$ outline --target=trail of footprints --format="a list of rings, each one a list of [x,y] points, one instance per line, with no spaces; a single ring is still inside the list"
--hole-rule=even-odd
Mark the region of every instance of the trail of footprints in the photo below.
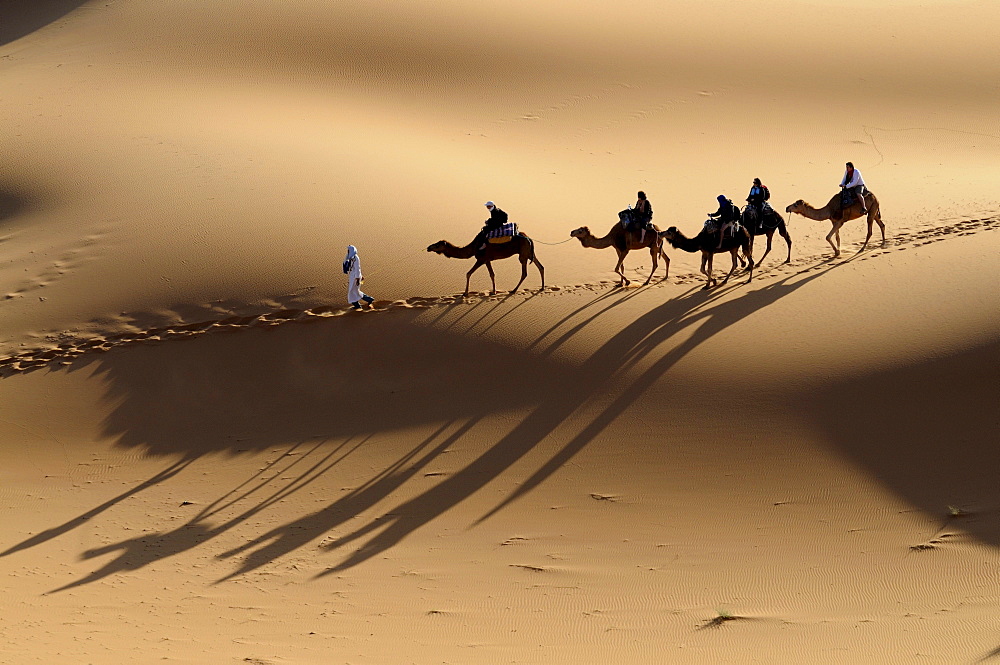
[[[64,340],[53,347],[32,349],[0,358],[0,377],[45,367],[69,366],[79,356],[106,352],[114,348],[135,344],[187,339],[204,334],[280,325],[292,322],[306,322],[346,315],[358,315],[366,312],[356,312],[350,308],[325,305],[309,309],[284,308],[254,316],[237,316],[84,339],[65,334],[59,336]],[[1000,216],[956,221],[947,225],[901,232],[888,238],[884,245],[874,236],[870,244],[871,249],[859,260],[868,260],[891,252],[1000,228]],[[471,303],[486,299],[503,299],[507,294],[472,293],[467,299],[460,294],[438,297],[412,297],[404,300],[375,302],[375,311],[387,311],[397,309],[423,309],[465,302]],[[791,263],[785,264],[769,256],[766,266],[754,275],[759,278],[765,279],[828,265],[820,255],[794,257]],[[546,287],[539,295],[547,296],[561,292],[598,291],[614,288],[615,281],[603,280],[596,283]],[[670,275],[669,282],[684,285],[704,282],[701,273],[689,272]],[[776,238],[771,254],[782,253],[781,239]],[[646,289],[663,286],[654,280]],[[839,260],[844,261],[851,258],[846,250]]]
[[[3,296],[4,301],[22,297],[32,292],[43,288],[61,279],[66,273],[77,269],[89,261],[94,260],[95,256],[91,253],[90,248],[96,245],[105,232],[100,230],[83,238],[75,244],[62,250],[55,260],[47,260],[43,258],[47,253],[39,254],[36,260],[44,265],[39,268],[35,268],[35,274],[25,278],[21,285]],[[26,267],[25,271],[30,272],[31,268]],[[44,296],[40,296],[41,300],[45,300]]]

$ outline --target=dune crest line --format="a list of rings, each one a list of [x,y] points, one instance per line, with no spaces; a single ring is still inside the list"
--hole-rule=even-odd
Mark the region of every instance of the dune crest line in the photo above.
[[[50,347],[40,347],[0,357],[0,377],[47,367],[69,366],[78,357],[110,351],[115,348],[137,344],[189,339],[202,334],[281,325],[292,322],[308,322],[343,316],[357,316],[396,310],[425,309],[461,303],[473,303],[488,299],[500,299],[508,297],[507,293],[470,292],[468,296],[457,294],[445,296],[416,296],[395,301],[379,300],[372,311],[357,311],[349,306],[322,305],[311,308],[283,308],[251,316],[232,316],[220,319],[151,328],[139,331],[75,339],[67,333],[57,336],[65,340]],[[876,258],[894,250],[914,247],[1000,228],[1000,215],[952,222],[947,224],[901,233],[887,239],[886,244],[871,246],[860,259]],[[820,254],[796,257],[790,263],[773,265],[760,269],[760,279],[768,279],[825,265],[828,260]],[[528,294],[556,295],[584,290],[608,290],[619,287],[611,279],[596,282],[564,286],[548,286],[542,291],[522,290],[514,297],[522,297]],[[672,276],[668,282],[683,285],[702,281],[700,273],[688,272]],[[638,288],[658,288],[665,285],[659,281]],[[834,260],[851,261],[856,255]]]

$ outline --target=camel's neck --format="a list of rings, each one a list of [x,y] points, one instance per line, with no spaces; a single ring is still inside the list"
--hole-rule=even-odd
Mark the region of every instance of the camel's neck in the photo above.
[[[802,216],[812,220],[823,221],[831,219],[830,205],[817,209],[808,204],[803,204],[796,212]]]
[[[676,235],[671,239],[669,241],[672,246],[683,251],[691,253],[700,252],[702,248],[701,244],[697,238],[688,238],[678,231]]]
[[[458,247],[450,243],[446,243],[441,253],[448,258],[466,259],[475,256],[477,242],[475,241],[464,247]]]
[[[614,227],[606,236],[599,238],[592,235],[588,235],[580,237],[580,241],[584,247],[602,249],[613,245]]]

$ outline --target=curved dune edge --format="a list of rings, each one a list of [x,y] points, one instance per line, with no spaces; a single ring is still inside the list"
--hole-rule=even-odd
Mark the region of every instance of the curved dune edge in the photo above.
[[[472,304],[485,300],[498,300],[510,296],[506,291],[497,293],[471,292],[469,296],[458,294],[443,296],[416,296],[395,301],[377,300],[372,310],[354,310],[350,307],[327,305],[301,309],[283,308],[251,316],[236,316],[147,329],[139,331],[74,339],[70,332],[57,335],[63,341],[56,345],[31,349],[15,354],[0,357],[0,377],[43,368],[57,368],[71,365],[75,359],[91,354],[103,353],[119,347],[188,339],[210,333],[238,331],[244,329],[276,326],[294,322],[305,323],[348,315],[355,316],[390,312],[395,310],[426,309],[462,303]],[[874,238],[862,254],[843,255],[838,259],[816,254],[794,257],[789,264],[776,263],[769,257],[766,267],[755,270],[755,278],[764,280],[828,266],[831,262],[844,263],[855,260],[866,260],[952,238],[967,236],[1000,228],[1000,215],[959,221],[888,236],[884,244]],[[563,286],[547,286],[541,292],[523,288],[515,297],[540,293],[549,296],[586,290],[597,291],[618,288],[611,279],[598,282]],[[671,283],[689,285],[705,281],[699,273],[686,272],[668,277]],[[783,241],[775,236],[771,254],[781,254]],[[715,273],[724,275],[725,256],[720,255]],[[664,286],[661,278],[657,278],[644,288],[658,288]],[[758,238],[754,248],[761,252],[764,239]],[[730,284],[738,283],[743,270],[739,270]],[[862,242],[854,242],[852,247],[861,248]],[[637,282],[628,288],[640,288]]]

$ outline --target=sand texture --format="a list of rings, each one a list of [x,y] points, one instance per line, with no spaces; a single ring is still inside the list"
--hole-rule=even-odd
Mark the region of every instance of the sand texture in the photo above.
[[[467,664],[1000,663],[1000,168],[999,3],[955,0],[704,2],[245,0],[8,0],[0,4],[0,549],[0,663]],[[629,251],[619,283],[616,249],[584,247],[574,229],[605,237],[640,188],[650,196],[656,226],[696,237],[721,192],[742,205],[754,177],[763,179],[792,239],[756,237],[755,268],[708,289],[699,253],[664,241],[655,274],[649,249]],[[467,246],[488,215],[484,201],[495,200],[533,241],[537,269],[511,258],[495,261],[496,294],[484,267],[465,280],[473,261],[426,251],[437,240]],[[797,199],[822,208],[834,195],[849,159],[877,196],[885,234],[862,218],[843,223],[835,256],[828,222],[785,211]],[[341,263],[349,243],[358,247],[373,308],[353,312]],[[731,267],[730,254],[716,254],[712,270],[721,283]]]

